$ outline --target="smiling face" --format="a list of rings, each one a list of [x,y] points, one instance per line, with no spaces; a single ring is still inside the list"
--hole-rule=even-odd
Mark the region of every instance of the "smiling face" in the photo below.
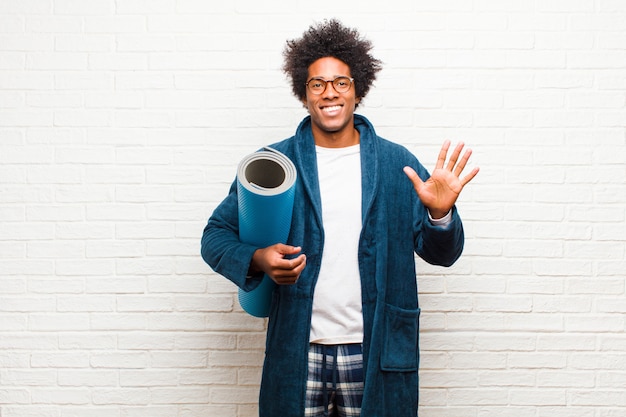
[[[345,93],[338,93],[330,81],[322,94],[315,95],[307,88],[306,97],[303,102],[311,117],[313,134],[317,145],[327,147],[343,147],[359,144],[359,136],[354,127],[354,111],[359,100],[356,96],[354,83]],[[341,60],[331,57],[325,57],[317,60],[308,67],[308,80],[315,78],[320,78],[324,80],[332,80],[339,76],[351,77],[350,68]]]

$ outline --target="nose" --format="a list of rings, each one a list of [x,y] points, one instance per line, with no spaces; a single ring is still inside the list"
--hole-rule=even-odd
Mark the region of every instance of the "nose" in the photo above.
[[[329,96],[327,95],[334,96],[335,96],[339,94],[336,90],[334,86],[333,81],[325,81],[326,83],[325,88],[322,94],[324,96]]]

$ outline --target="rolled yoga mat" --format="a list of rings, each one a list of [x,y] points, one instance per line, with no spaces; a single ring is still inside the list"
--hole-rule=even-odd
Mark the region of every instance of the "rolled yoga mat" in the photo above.
[[[240,240],[245,243],[265,247],[278,243],[285,243],[289,234],[293,210],[297,173],[294,165],[285,155],[271,148],[267,148],[246,156],[240,163],[237,171],[239,231]],[[248,292],[239,289],[239,303],[246,312],[255,317],[268,317],[273,291],[276,284],[265,274],[258,287]]]

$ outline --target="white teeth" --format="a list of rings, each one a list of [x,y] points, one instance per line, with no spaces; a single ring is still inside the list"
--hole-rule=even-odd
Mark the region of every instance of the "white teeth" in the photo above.
[[[331,112],[339,110],[342,107],[340,106],[329,106],[331,107],[326,107],[322,109],[327,112]]]

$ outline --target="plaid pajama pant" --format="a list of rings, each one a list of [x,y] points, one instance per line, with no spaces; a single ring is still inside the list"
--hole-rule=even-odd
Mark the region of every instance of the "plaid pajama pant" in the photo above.
[[[327,345],[311,344],[309,349],[308,362],[308,374],[305,413],[305,417],[360,417],[364,380],[363,369],[362,348],[361,344],[333,345]]]

